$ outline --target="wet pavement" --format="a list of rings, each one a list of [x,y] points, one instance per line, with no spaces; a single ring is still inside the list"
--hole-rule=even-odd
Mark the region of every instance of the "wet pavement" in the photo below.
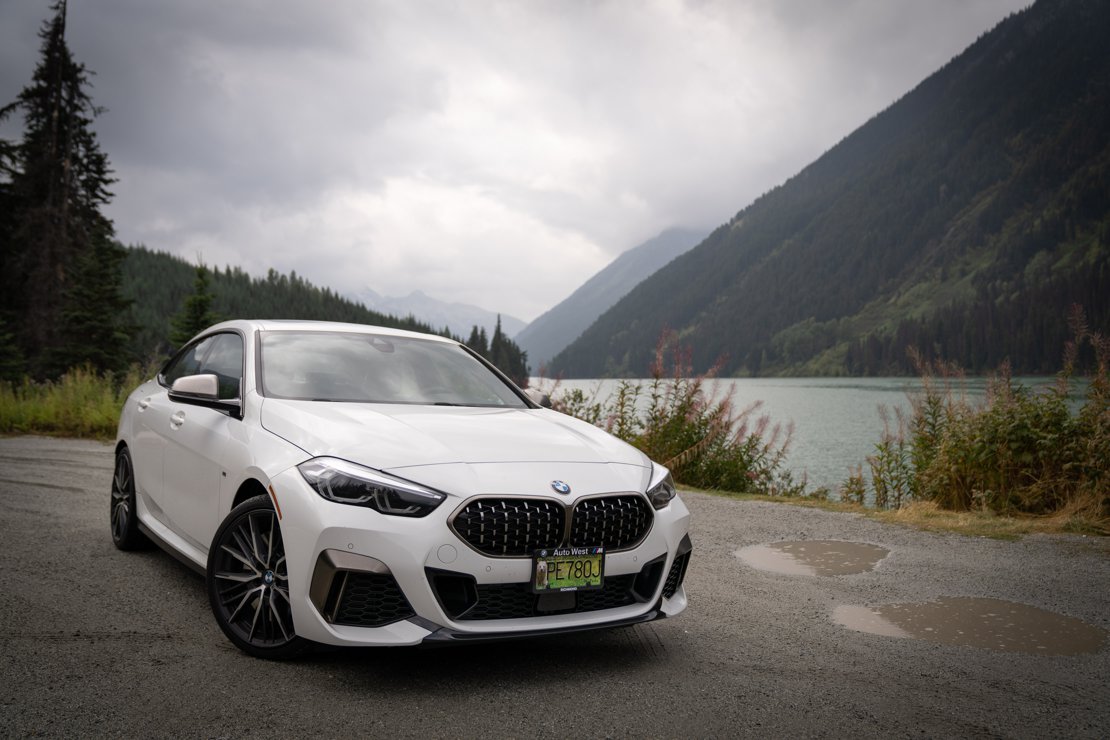
[[[841,541],[818,540],[814,541],[790,541],[750,546],[737,551],[736,555],[749,566],[764,571],[789,575],[826,576],[850,575],[871,571],[890,552],[885,548],[871,544]]]
[[[1108,642],[1107,631],[1077,619],[1028,605],[990,598],[944,596],[928,603],[896,603],[877,606],[840,605],[834,608],[831,619],[838,625],[860,632],[889,637],[924,640],[940,644],[1043,655],[1075,655],[1100,651]],[[813,577],[830,577],[870,573],[891,551],[874,544],[833,540],[797,540],[747,546],[734,554],[751,568],[769,573]]]
[[[943,597],[932,602],[888,604],[877,607],[847,606],[836,607],[833,614],[834,622],[851,629],[884,636],[919,639],[941,644],[979,648],[999,651],[1059,656],[1098,652],[1108,643],[1106,631],[1077,619],[1027,605],[989,598]]]

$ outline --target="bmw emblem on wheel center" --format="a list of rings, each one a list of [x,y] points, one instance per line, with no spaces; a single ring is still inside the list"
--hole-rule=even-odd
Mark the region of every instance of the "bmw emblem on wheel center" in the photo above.
[[[554,491],[561,494],[569,494],[571,490],[570,486],[564,482],[559,480],[551,481],[551,486]]]

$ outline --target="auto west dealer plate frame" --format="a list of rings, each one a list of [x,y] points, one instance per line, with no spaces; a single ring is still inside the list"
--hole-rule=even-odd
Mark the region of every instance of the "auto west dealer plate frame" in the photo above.
[[[605,556],[603,547],[569,547],[563,548],[539,550],[534,553],[533,566],[532,591],[537,594],[603,589],[604,579],[604,564]]]

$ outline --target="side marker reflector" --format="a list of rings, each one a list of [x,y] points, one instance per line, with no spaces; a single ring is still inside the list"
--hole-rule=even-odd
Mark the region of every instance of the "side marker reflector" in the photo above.
[[[282,514],[280,506],[275,492],[271,484],[268,488],[271,497],[275,506],[279,521],[282,519]]]

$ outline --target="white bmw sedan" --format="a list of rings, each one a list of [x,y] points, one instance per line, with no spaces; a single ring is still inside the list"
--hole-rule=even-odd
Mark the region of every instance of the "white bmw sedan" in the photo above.
[[[254,656],[286,659],[315,644],[370,646],[504,639],[628,625],[676,615],[687,607],[683,581],[690,555],[689,516],[665,468],[594,426],[539,406],[494,367],[462,345],[440,337],[354,324],[278,321],[233,321],[215,325],[192,340],[126,400],[119,426],[111,501],[111,534],[116,545],[125,551],[155,543],[204,575],[214,618],[232,642]]]

